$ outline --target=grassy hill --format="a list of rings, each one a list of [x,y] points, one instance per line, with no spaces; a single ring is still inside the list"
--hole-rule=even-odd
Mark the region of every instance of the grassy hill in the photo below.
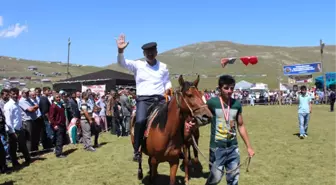
[[[201,79],[200,88],[214,88],[217,83],[217,75],[227,73],[236,76],[237,81],[242,80],[246,80],[252,82],[261,82],[269,84],[269,88],[278,88],[278,81],[279,77],[283,83],[287,83],[287,77],[283,76],[282,67],[284,65],[306,63],[320,61],[320,52],[319,47],[286,47],[247,45],[223,41],[217,41],[213,42],[201,42],[173,49],[159,54],[158,59],[167,64],[172,75],[177,74],[183,74],[187,75],[193,73],[198,73],[209,77]],[[54,81],[66,78],[66,65],[53,62],[34,61],[7,57],[0,57],[0,68],[4,68],[6,71],[0,71],[0,76],[11,77],[20,77],[31,76],[34,78],[48,78]],[[247,56],[252,55],[258,56],[259,60],[258,64],[253,66],[251,65],[246,66],[238,59],[233,65],[229,65],[224,70],[220,65],[220,59],[224,57],[234,57]],[[81,75],[101,70],[107,68],[123,72],[128,72],[116,64],[112,64],[103,68],[91,66],[70,66],[70,73],[74,76]],[[336,65],[336,58],[335,46],[326,46],[324,50],[324,63],[326,71],[335,71]],[[34,72],[27,70],[28,66],[34,66],[38,67],[38,71],[49,76],[53,72],[62,72],[62,76],[57,76],[39,77],[32,74]],[[190,80],[195,78],[195,76],[190,75],[185,77]],[[177,79],[171,78],[175,87],[177,84]],[[313,75],[318,77],[322,73],[317,73]],[[41,84],[31,84],[34,87]]]
[[[236,75],[236,80],[246,80],[252,82],[261,82],[269,84],[269,87],[274,88],[278,88],[278,77],[283,78],[280,80],[284,83],[288,82],[287,77],[283,76],[282,66],[292,64],[308,63],[320,61],[320,52],[319,47],[278,47],[268,46],[246,45],[222,41],[217,41],[215,42],[203,42],[185,46],[170,50],[163,53],[159,54],[158,59],[165,63],[169,66],[171,74],[184,74],[197,73],[214,77],[202,78],[200,84],[202,88],[212,88],[216,86],[217,82],[217,75],[225,73]],[[251,55],[258,56],[259,60],[258,64],[253,66],[251,65],[245,66],[239,59],[232,65],[228,65],[224,70],[220,65],[220,59],[226,57],[232,57],[249,56]],[[335,46],[326,46],[324,50],[324,63],[326,71],[335,71],[335,54]],[[106,66],[110,69],[121,70],[117,64]],[[318,77],[322,73],[317,73],[313,75]],[[174,85],[178,84],[175,78],[173,81]],[[190,79],[196,78],[194,76],[187,77]]]
[[[3,78],[7,78],[14,77],[21,82],[26,83],[28,87],[35,87],[39,86],[40,87],[44,85],[40,82],[37,82],[28,80],[20,79],[21,78],[30,77],[33,79],[49,79],[53,81],[57,81],[61,79],[65,79],[66,77],[67,67],[66,63],[55,62],[37,61],[22,59],[12,57],[0,56],[0,70],[1,68],[0,75]],[[82,75],[93,72],[101,70],[103,68],[91,66],[77,66],[73,65],[69,67],[69,71],[71,75],[76,76]],[[27,70],[29,66],[34,66],[38,68],[37,73],[38,71],[46,76],[38,76],[33,74],[34,71]],[[53,72],[58,72],[62,75],[52,75]]]

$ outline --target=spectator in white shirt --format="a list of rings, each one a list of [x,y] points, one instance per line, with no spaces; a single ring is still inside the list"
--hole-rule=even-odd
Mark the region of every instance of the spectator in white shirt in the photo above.
[[[39,136],[38,132],[42,132],[38,129],[37,128],[38,126],[36,122],[37,116],[38,105],[33,102],[29,97],[29,89],[27,88],[23,88],[22,91],[21,98],[19,101],[19,105],[22,111],[22,115],[23,127],[26,131],[27,145],[28,151],[36,151],[38,150],[39,140]]]
[[[13,167],[17,167],[20,165],[17,160],[17,147],[19,146],[20,151],[23,153],[25,160],[25,165],[29,165],[31,160],[26,143],[26,139],[25,132],[22,126],[22,111],[18,103],[19,89],[15,88],[11,88],[10,91],[10,99],[6,104],[5,103],[4,110],[6,121],[7,130],[9,138],[9,149]]]

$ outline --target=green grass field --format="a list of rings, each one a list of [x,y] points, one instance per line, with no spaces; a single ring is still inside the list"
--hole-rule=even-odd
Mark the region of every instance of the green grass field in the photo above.
[[[246,165],[241,167],[240,185],[312,185],[316,184],[327,185],[335,185],[335,113],[329,112],[329,107],[325,106],[314,106],[309,127],[309,137],[301,141],[295,134],[298,132],[297,110],[297,106],[257,106],[255,107],[243,107],[243,113],[244,119],[248,130],[251,141],[256,153],[255,157],[251,160],[250,172],[245,172]],[[133,151],[130,142],[130,138],[118,138],[106,133],[101,135],[100,142],[107,142],[94,153],[83,152],[82,145],[76,146],[66,146],[64,151],[69,150],[73,152],[64,159],[58,159],[52,154],[47,154],[40,156],[41,160],[37,160],[28,167],[24,168],[17,172],[0,176],[0,183],[24,185],[64,184],[81,185],[91,184],[104,185],[111,184],[130,185],[143,183],[137,180],[137,164],[131,161]],[[201,129],[200,146],[203,153],[208,156],[209,136],[209,125]],[[201,185],[205,184],[208,168],[206,161],[200,155],[200,160],[203,166],[203,177],[195,178],[191,178],[190,185]],[[164,163],[159,165],[159,172],[160,176],[157,182],[159,184],[167,184],[169,172],[168,164]],[[240,138],[240,149],[242,162],[246,157],[246,150]],[[177,179],[182,182],[185,173],[179,169]],[[147,162],[143,164],[145,175],[148,170]],[[143,184],[148,184],[146,175]],[[220,184],[226,184],[224,178]],[[147,156],[143,161],[147,161]]]

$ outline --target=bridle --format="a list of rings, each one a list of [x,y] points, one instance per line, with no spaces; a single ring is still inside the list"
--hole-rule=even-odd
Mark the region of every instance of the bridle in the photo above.
[[[195,112],[200,109],[208,106],[205,104],[202,105],[194,109],[192,109],[190,105],[188,103],[183,96],[182,92],[180,91],[175,90],[175,92],[174,92],[178,107],[180,109],[182,108],[181,103],[179,100],[179,98],[180,96],[185,103],[187,107],[190,111],[192,117],[195,118],[194,112]],[[194,86],[189,86],[195,88],[197,87]]]

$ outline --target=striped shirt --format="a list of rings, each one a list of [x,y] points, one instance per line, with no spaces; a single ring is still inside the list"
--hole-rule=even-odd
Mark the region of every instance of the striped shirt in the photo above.
[[[92,110],[88,104],[86,103],[88,102],[83,101],[81,102],[81,106],[80,108],[82,109],[80,109],[82,113],[81,116],[81,120],[87,120],[85,116],[84,111],[87,111],[90,117],[92,117]]]

